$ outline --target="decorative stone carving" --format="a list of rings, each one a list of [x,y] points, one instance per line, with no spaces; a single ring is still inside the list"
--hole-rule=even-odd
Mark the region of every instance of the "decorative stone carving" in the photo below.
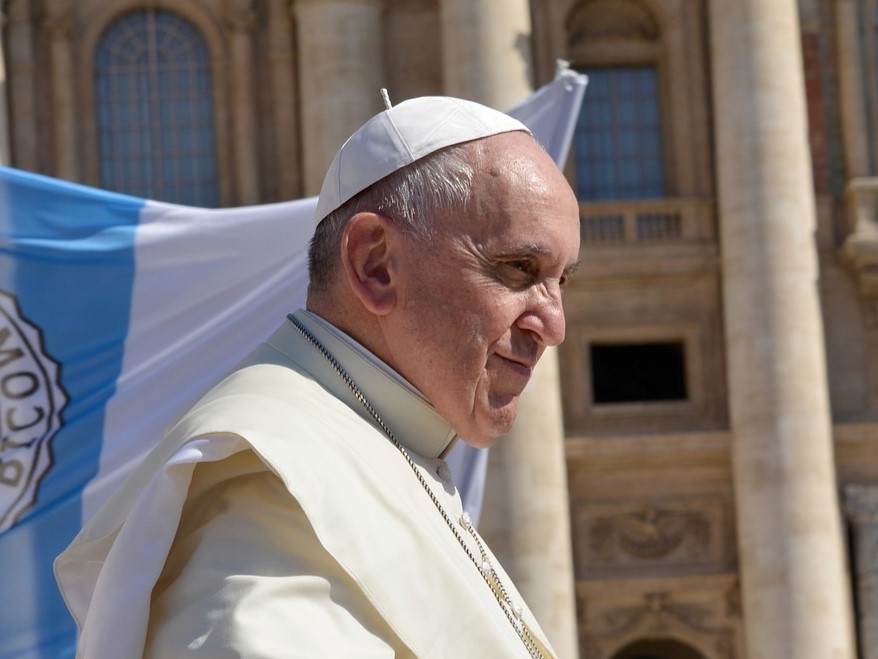
[[[575,533],[574,549],[580,570],[590,574],[644,568],[655,570],[657,566],[666,566],[678,573],[680,569],[701,568],[709,565],[718,566],[727,564],[731,553],[726,507],[721,500],[712,498],[665,500],[658,503],[625,503],[579,504],[574,507]]]
[[[638,512],[620,515],[612,518],[599,518],[592,528],[591,535],[592,546],[599,554],[609,557],[614,545],[621,551],[635,558],[647,560],[666,557],[681,546],[685,540],[689,540],[687,544],[688,553],[694,557],[701,557],[706,553],[709,542],[709,523],[705,516],[697,512],[676,511],[650,507]]]

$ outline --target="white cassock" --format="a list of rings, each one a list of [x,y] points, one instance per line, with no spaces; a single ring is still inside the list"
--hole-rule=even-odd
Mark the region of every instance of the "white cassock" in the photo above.
[[[318,317],[301,309],[242,365],[177,422],[143,464],[55,562],[61,591],[80,627],[80,658],[191,657],[500,657],[555,656],[547,639],[502,568],[469,523],[443,457],[456,439],[453,430],[409,384],[360,345]]]

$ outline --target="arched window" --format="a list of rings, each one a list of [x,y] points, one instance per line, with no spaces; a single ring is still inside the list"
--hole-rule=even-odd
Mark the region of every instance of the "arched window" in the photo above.
[[[100,185],[108,189],[145,198],[189,205],[212,207],[218,205],[218,186],[213,95],[210,55],[203,37],[190,22],[173,12],[151,9],[130,12],[112,23],[100,37],[95,56],[95,85],[97,113]]]
[[[569,51],[575,66],[590,77],[574,136],[574,172],[577,195],[583,201],[662,198],[666,196],[666,158],[661,114],[660,71],[662,37],[657,20],[636,0],[580,0],[572,8],[567,21]]]

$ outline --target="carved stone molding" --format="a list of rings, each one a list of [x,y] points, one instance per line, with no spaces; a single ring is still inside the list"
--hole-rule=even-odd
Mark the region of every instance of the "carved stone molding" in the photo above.
[[[729,607],[729,601],[734,599],[738,582],[725,583],[725,593],[722,584],[714,591],[694,589],[690,591],[670,589],[644,592],[627,597],[615,598],[586,597],[580,590],[580,646],[583,659],[607,659],[623,647],[639,640],[668,638],[682,641],[713,659],[734,659],[739,655],[737,627],[741,617]]]
[[[657,41],[660,36],[659,26],[655,19],[642,4],[631,0],[583,0],[575,5],[568,15],[566,23],[570,43],[585,40],[610,40]]]
[[[233,32],[240,32],[249,33],[254,32],[257,26],[257,15],[252,0],[231,0],[227,3],[224,18],[225,25]]]

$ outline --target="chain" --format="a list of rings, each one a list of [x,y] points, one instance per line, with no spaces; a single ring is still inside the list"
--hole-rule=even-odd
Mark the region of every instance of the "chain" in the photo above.
[[[330,352],[291,314],[287,317],[301,335],[324,357],[362,405],[402,455],[412,470],[427,495],[466,554],[483,578],[512,626],[515,630],[533,659],[545,659],[536,642],[522,619],[522,607],[514,605],[491,562],[481,540],[471,522],[468,513],[463,513],[462,524],[475,541],[480,555],[478,559],[469,548],[453,520],[446,511],[406,449],[395,437],[393,433],[370,404],[353,379]]]

